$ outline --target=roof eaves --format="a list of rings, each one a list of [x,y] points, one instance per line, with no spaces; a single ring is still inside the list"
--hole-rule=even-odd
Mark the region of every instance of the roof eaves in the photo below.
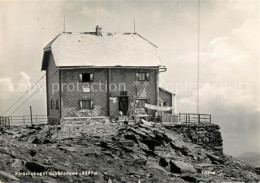
[[[51,48],[52,43],[59,37],[57,36],[59,36],[63,33],[59,33],[54,39],[45,46],[43,50],[45,51],[46,50],[50,50]]]
[[[58,66],[59,69],[74,69],[83,68],[81,69],[88,68],[130,68],[128,69],[135,68],[141,68],[146,69],[144,68],[151,69],[159,69],[159,66],[101,66],[89,65],[87,66]]]
[[[177,95],[161,87],[158,88],[170,94],[175,95]]]

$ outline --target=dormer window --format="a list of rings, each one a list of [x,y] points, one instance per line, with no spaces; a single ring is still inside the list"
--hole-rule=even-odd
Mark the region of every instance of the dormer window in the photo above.
[[[93,82],[94,80],[94,74],[92,73],[80,73],[79,76],[79,82]]]

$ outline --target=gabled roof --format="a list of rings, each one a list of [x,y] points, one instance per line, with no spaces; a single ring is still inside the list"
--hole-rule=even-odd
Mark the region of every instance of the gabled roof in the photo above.
[[[91,32],[89,33],[61,33],[48,44],[44,49],[44,54],[42,64],[42,70],[46,70],[46,63],[49,59],[45,59],[47,52],[52,52],[55,62],[56,66],[61,68],[64,67],[90,67],[88,66],[97,67],[112,67],[116,66],[129,67],[155,67],[162,66],[160,59],[156,50],[156,46],[142,37],[136,33],[125,33],[121,34],[115,33],[103,33],[102,36],[97,36],[95,33]]]
[[[177,95],[161,87],[159,87],[159,89],[167,93],[173,95]]]

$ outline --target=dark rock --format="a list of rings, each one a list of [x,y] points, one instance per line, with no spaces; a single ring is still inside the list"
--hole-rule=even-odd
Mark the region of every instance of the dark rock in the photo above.
[[[36,155],[36,151],[34,150],[29,150],[29,154],[33,157]]]
[[[257,174],[260,175],[260,167],[257,167],[254,169]]]
[[[36,137],[32,142],[34,144],[42,144],[42,141]]]
[[[100,146],[104,148],[108,148],[109,147],[107,142],[103,141],[101,141],[100,144]]]
[[[182,179],[189,182],[197,182],[197,179],[193,177],[186,175],[187,176],[182,176],[181,179]]]
[[[43,144],[47,144],[52,143],[49,139],[45,139],[43,142]]]
[[[137,137],[133,134],[126,134],[124,135],[125,139],[130,140],[132,140],[136,142],[137,144],[138,142],[138,141]]]
[[[31,161],[32,162],[27,162],[25,165],[25,166],[29,171],[34,172],[42,172],[46,171],[46,167],[43,165],[37,162]]]
[[[157,131],[154,132],[155,138],[155,140],[160,141],[166,140],[165,139],[166,137],[161,133]]]
[[[133,163],[141,165],[146,165],[147,161],[148,160],[142,159],[137,159],[133,161],[135,162]]]
[[[141,141],[148,146],[150,150],[154,150],[155,148],[155,146],[159,146],[163,143],[161,142],[156,140],[148,139],[144,139],[146,140]]]
[[[25,126],[29,129],[41,130],[43,129],[39,126],[33,125],[29,126]]]
[[[164,167],[168,166],[169,163],[164,159],[166,158],[160,158],[159,163],[160,166]]]
[[[186,162],[180,161],[171,160],[170,163],[170,168],[172,173],[179,173],[194,172],[192,173],[196,172],[196,170],[192,165],[192,164]]]
[[[141,149],[147,154],[145,155],[147,155],[155,157],[157,157],[157,155],[154,151],[150,150]]]

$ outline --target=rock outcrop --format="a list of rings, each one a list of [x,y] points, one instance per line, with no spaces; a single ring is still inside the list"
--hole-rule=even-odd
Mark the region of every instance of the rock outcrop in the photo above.
[[[122,125],[107,123],[103,123],[92,121],[87,124],[83,122],[68,122],[61,126],[51,126],[45,125],[38,127],[15,127],[9,130],[4,129],[0,138],[0,168],[1,166],[0,179],[3,182],[17,181],[26,182],[137,182],[208,182],[231,181],[259,181],[259,169],[226,155],[211,147],[215,142],[209,142],[208,145],[195,143],[194,138],[188,135],[193,133],[193,129],[188,127],[165,128],[161,124],[149,125],[142,124],[138,125]],[[210,130],[217,134],[218,127],[210,127]],[[219,134],[214,137],[220,138]],[[184,135],[185,130],[188,134]]]
[[[165,128],[170,129],[177,132],[190,139],[193,143],[198,144],[202,146],[206,149],[212,150],[219,153],[221,155],[223,152],[223,140],[221,134],[219,130],[220,128],[218,125],[206,123],[202,123],[198,125],[195,123],[181,123],[183,124],[169,125],[165,125],[164,124]]]

